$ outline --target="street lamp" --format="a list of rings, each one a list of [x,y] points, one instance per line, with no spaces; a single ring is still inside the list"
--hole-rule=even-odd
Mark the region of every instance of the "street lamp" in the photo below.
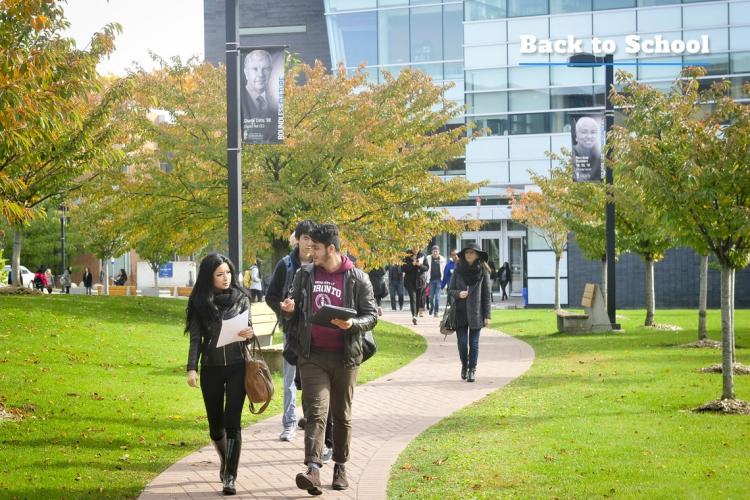
[[[68,209],[65,205],[60,205],[59,210],[61,214],[60,216],[61,230],[61,259],[62,267],[61,274],[64,274],[66,267],[65,241],[65,223],[67,218],[66,213]]]
[[[611,148],[607,148],[605,159],[605,180],[607,192],[606,211],[606,249],[607,271],[607,311],[612,328],[618,330],[619,326],[616,322],[615,234],[615,206],[612,198],[613,176],[611,165]],[[610,90],[614,83],[613,62],[613,55],[598,56],[588,53],[582,53],[571,56],[568,60],[568,67],[605,67],[605,138],[614,123],[614,109],[610,97]]]
[[[226,15],[225,20],[226,42],[225,47],[226,65],[227,121],[227,154],[228,176],[228,249],[229,257],[237,270],[242,270],[242,232],[241,177],[240,118],[239,37],[239,0],[225,0]]]

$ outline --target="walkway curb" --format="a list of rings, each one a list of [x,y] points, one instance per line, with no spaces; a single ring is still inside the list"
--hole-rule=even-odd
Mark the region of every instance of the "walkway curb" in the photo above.
[[[431,317],[419,318],[419,326],[411,326],[411,316],[403,312],[386,312],[383,319],[412,329],[423,335],[428,343],[426,352],[409,364],[396,371],[356,388],[353,406],[353,435],[347,473],[351,488],[341,492],[330,489],[332,464],[325,465],[321,471],[325,499],[385,500],[390,468],[407,444],[426,429],[453,413],[505,385],[525,372],[533,362],[534,352],[528,344],[499,332],[487,329],[482,330],[476,383],[470,384],[459,379],[460,366],[453,335],[444,340],[438,329],[438,318]],[[276,415],[243,430],[243,449],[237,483],[237,498],[270,499],[293,498],[311,498],[307,493],[295,487],[294,476],[303,470],[303,432],[299,431],[293,442],[282,442],[277,439],[281,429],[280,416]],[[139,498],[143,500],[214,498],[222,493],[218,476],[218,457],[210,444],[171,466],[148,485]]]

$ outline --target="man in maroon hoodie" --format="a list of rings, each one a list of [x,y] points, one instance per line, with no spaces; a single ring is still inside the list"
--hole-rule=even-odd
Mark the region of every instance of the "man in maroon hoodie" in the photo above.
[[[373,329],[377,321],[377,310],[372,287],[367,274],[356,268],[347,256],[341,254],[338,228],[333,223],[316,226],[310,235],[313,243],[313,263],[302,266],[295,276],[290,297],[281,302],[281,311],[291,321],[289,343],[298,354],[298,363],[304,394],[304,411],[307,421],[305,428],[305,463],[307,471],[296,475],[296,485],[313,496],[322,494],[320,477],[325,427],[329,405],[333,420],[333,458],[335,462],[332,484],[333,489],[342,490],[348,487],[345,468],[351,439],[351,407],[357,375],[362,359],[362,338],[365,332]],[[312,323],[312,316],[326,304],[357,310],[357,315],[349,320],[333,319],[330,326],[322,326]]]

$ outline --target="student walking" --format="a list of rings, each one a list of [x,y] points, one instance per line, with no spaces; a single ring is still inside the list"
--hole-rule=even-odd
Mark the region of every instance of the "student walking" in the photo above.
[[[85,267],[83,275],[83,285],[85,288],[86,295],[91,295],[92,293],[93,280],[93,276],[88,267]]]
[[[385,281],[385,275],[386,271],[384,267],[376,267],[368,272],[368,276],[370,280],[377,306],[377,311],[379,316],[383,315],[381,304],[382,299],[386,296],[388,292]]]
[[[241,416],[246,394],[244,382],[245,375],[244,342],[239,341],[217,348],[217,343],[223,320],[232,318],[249,309],[249,298],[240,284],[233,264],[227,257],[215,253],[208,255],[201,261],[196,282],[188,301],[185,331],[190,338],[187,366],[187,384],[192,387],[200,386],[206,410],[210,436],[220,458],[220,479],[223,483],[223,493],[230,495],[236,494],[235,484],[241,449]],[[247,340],[253,337],[252,321],[249,317],[248,326],[237,335]],[[198,383],[198,365],[200,361],[200,382]]]
[[[412,315],[412,323],[416,325],[419,312],[423,309],[424,305],[425,287],[426,283],[424,279],[424,274],[429,268],[425,262],[424,255],[415,248],[408,250],[402,268],[404,275],[404,285],[409,295],[410,307]]]
[[[67,295],[70,293],[70,289],[72,285],[72,268],[68,267],[64,272],[60,280],[61,287]]]
[[[253,302],[260,302],[263,300],[262,289],[262,278],[260,270],[260,262],[257,258],[255,262],[250,268],[250,291]]]
[[[501,300],[508,300],[508,295],[506,289],[511,279],[511,271],[509,263],[506,261],[502,266],[498,272],[498,275],[502,292]]]
[[[431,249],[431,256],[427,258],[429,269],[429,300],[428,309],[429,313],[437,317],[439,312],[441,284],[442,282],[444,269],[446,265],[446,259],[440,253],[440,249],[438,245],[434,245]]]
[[[470,382],[474,382],[478,359],[480,330],[488,325],[491,314],[491,305],[490,292],[491,282],[489,268],[487,264],[488,254],[480,249],[475,243],[469,243],[458,253],[459,261],[454,271],[449,288],[448,293],[454,300],[454,305],[456,313],[456,329],[457,343],[461,365],[461,378]]]
[[[54,285],[54,277],[50,269],[49,268],[45,270],[46,289],[48,292],[48,294],[52,294],[53,289]]]
[[[348,489],[345,465],[349,458],[349,449],[352,436],[352,404],[357,376],[362,359],[362,335],[376,326],[377,312],[371,284],[366,274],[354,266],[347,256],[341,254],[338,228],[332,224],[316,226],[311,235],[313,246],[313,264],[303,265],[297,273],[292,286],[293,294],[281,303],[281,309],[292,325],[290,343],[296,350],[303,389],[305,417],[305,458],[306,472],[297,474],[295,479],[297,486],[312,495],[322,495],[320,474],[326,416],[329,410],[333,417],[333,458],[335,462],[331,487],[336,490]],[[324,305],[341,306],[356,310],[356,316],[349,319],[332,319],[330,327],[313,324],[312,317]]]
[[[404,294],[404,286],[402,265],[397,264],[391,264],[388,268],[388,286],[392,311],[397,311],[397,303],[396,299],[398,298],[398,310],[403,310]]]

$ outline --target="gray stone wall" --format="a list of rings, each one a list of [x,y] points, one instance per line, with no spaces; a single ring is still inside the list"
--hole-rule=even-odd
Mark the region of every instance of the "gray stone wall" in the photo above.
[[[241,46],[288,45],[292,53],[297,53],[303,62],[313,65],[315,60],[320,60],[327,68],[331,67],[323,0],[256,0],[244,2],[240,0],[240,28],[301,25],[306,25],[307,29],[306,33],[295,33],[279,35],[264,35],[242,36],[240,42]],[[204,45],[206,61],[216,64],[225,62],[225,0],[204,0]]]

